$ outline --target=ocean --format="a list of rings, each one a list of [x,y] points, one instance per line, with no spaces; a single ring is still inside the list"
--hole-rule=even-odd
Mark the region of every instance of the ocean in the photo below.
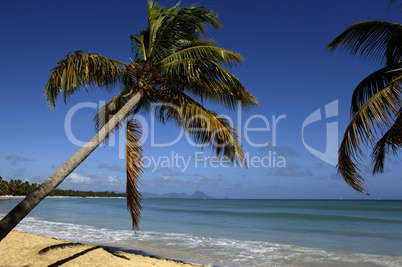
[[[402,266],[402,201],[340,200],[254,200],[180,199],[144,199],[140,231],[132,231],[130,218],[125,199],[101,198],[50,198],[43,201],[17,226],[16,230],[78,242],[107,246],[130,252],[212,266]],[[20,199],[0,199],[0,214],[1,218],[18,203]]]

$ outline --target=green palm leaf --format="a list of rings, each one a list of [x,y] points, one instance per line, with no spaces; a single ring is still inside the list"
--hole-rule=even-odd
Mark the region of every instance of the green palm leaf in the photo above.
[[[212,25],[215,29],[220,29],[221,25],[218,18],[212,11],[196,5],[193,5],[189,7],[182,7],[178,4],[167,10],[155,3],[150,1],[148,5],[148,27],[147,31],[142,31],[138,36],[132,36],[133,46],[134,48],[142,47],[142,56],[144,59],[151,58],[156,61],[159,61],[166,57],[182,45],[183,41],[190,40],[199,39],[199,34],[204,34],[206,30],[204,25],[208,24]]]
[[[206,59],[184,59],[171,62],[163,66],[166,77],[166,81],[171,87],[175,87],[190,92],[195,96],[201,98],[201,100],[206,99],[216,103],[224,105],[227,108],[235,108],[238,100],[243,108],[250,106],[254,106],[258,104],[256,98],[246,91],[240,81],[234,75],[217,63],[212,60]]]
[[[377,134],[377,129],[384,129],[391,126],[391,122],[395,120],[395,116],[402,107],[402,102],[401,97],[402,89],[400,85],[402,77],[398,77],[386,87],[379,91],[363,104],[361,108],[356,113],[351,120],[346,130],[339,150],[338,167],[338,173],[341,174],[346,182],[355,189],[366,194],[366,192],[362,185],[364,181],[360,174],[361,170],[356,162],[360,162],[361,154],[360,145],[363,144],[369,145],[374,143],[374,138]]]
[[[146,51],[147,46],[145,42],[145,36],[149,35],[148,34],[148,31],[141,31],[141,33],[136,35],[132,35],[130,36],[131,42],[132,51],[136,53],[136,58],[142,60],[147,60],[147,53],[148,55],[147,49]]]
[[[367,101],[376,93],[381,90],[393,81],[397,77],[402,75],[402,70],[400,64],[396,64],[389,66],[385,67],[371,74],[362,81],[358,85],[353,93],[352,97],[351,106],[351,114],[354,115],[361,107]]]
[[[402,41],[402,25],[395,23],[377,20],[373,20],[371,21],[366,21],[357,23],[351,26],[336,38],[328,45],[328,50],[333,51],[338,48],[342,49],[353,55],[357,55],[363,58],[389,66],[402,61],[402,49],[401,45]]]
[[[378,20],[370,20],[357,23],[349,27],[329,44],[328,48],[331,52],[340,49],[357,56],[385,65],[386,66],[365,78],[355,89],[352,98],[351,113],[353,117],[346,130],[339,151],[338,166],[338,172],[350,186],[357,190],[365,193],[363,186],[364,181],[361,175],[360,162],[363,153],[360,147],[363,143],[366,147],[375,145],[372,154],[372,161],[374,165],[373,173],[379,172],[383,170],[385,154],[391,149],[395,152],[399,145],[398,140],[398,132],[399,126],[398,111],[401,107],[401,89],[400,91],[402,72],[401,68],[402,56],[402,25]],[[385,134],[377,141],[375,140],[385,132]],[[390,0],[389,5],[396,1]]]
[[[187,60],[190,59],[212,59],[216,62],[230,67],[240,64],[244,61],[244,58],[237,53],[220,47],[216,45],[212,38],[207,40],[196,40],[186,43],[181,46],[179,50],[162,59],[160,62],[163,64],[169,64],[170,62]]]
[[[382,137],[376,144],[373,149],[372,156],[371,154],[373,164],[374,166],[373,170],[373,174],[384,171],[384,165],[385,155],[391,151],[392,151],[395,156],[398,150],[402,147],[402,115],[399,111],[399,115],[392,126]]]

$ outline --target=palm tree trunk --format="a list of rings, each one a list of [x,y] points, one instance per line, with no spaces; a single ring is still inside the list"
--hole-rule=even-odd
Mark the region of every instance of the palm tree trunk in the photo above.
[[[138,103],[144,94],[144,90],[139,90],[108,122],[90,141],[81,148],[72,156],[54,173],[39,186],[35,191],[30,194],[23,200],[0,221],[0,241],[7,236],[10,231],[37,205],[48,195],[72,172],[93,152],[106,137],[116,126]]]

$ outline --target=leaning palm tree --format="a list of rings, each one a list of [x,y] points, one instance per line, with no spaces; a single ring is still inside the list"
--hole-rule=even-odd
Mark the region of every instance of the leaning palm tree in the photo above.
[[[390,152],[397,153],[398,149],[402,147],[402,41],[402,25],[384,21],[375,20],[357,23],[351,26],[331,42],[327,47],[332,51],[342,49],[349,53],[383,65],[383,67],[366,77],[355,89],[352,96],[351,113],[352,118],[344,134],[338,153],[339,157],[337,166],[338,172],[351,187],[360,192],[367,193],[363,185],[362,168],[364,152],[361,147],[363,145],[372,150],[371,156],[373,167],[373,174],[383,172],[385,155]]]
[[[128,63],[107,58],[97,54],[88,54],[82,51],[71,52],[52,69],[50,78],[44,90],[49,105],[54,111],[56,107],[57,97],[62,94],[65,102],[78,90],[96,87],[110,91],[117,85],[121,86],[120,92],[99,110],[95,118],[95,125],[98,132],[93,138],[69,159],[52,175],[10,212],[0,223],[0,240],[4,238],[31,210],[55,188],[102,142],[112,133],[126,124],[127,141],[126,148],[127,202],[132,218],[133,227],[138,228],[141,206],[140,201],[141,195],[138,189],[140,175],[143,171],[141,142],[141,128],[135,116],[139,111],[154,112],[156,117],[163,123],[171,121],[184,128],[196,142],[212,149],[220,156],[227,157],[233,165],[245,163],[245,157],[237,141],[237,131],[228,120],[203,106],[203,101],[208,100],[228,108],[235,108],[238,102],[243,107],[257,105],[257,100],[243,86],[238,79],[225,68],[235,66],[242,63],[243,59],[239,54],[219,46],[213,40],[205,38],[205,26],[209,24],[216,29],[222,28],[219,19],[212,11],[199,6],[182,7],[178,4],[168,10],[150,0],[148,4],[148,28],[131,37],[132,47],[135,52],[135,58]]]

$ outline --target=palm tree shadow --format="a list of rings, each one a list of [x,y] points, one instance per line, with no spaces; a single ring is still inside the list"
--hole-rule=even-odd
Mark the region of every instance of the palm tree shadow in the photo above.
[[[52,264],[48,265],[48,267],[53,267],[60,266],[85,254],[89,252],[97,249],[101,249],[111,254],[116,257],[122,258],[127,260],[131,260],[118,252],[108,248],[98,247],[100,246],[94,246],[73,255],[64,259],[58,261]],[[66,243],[54,245],[45,248],[39,251],[38,254],[44,254],[52,250],[60,248],[60,249],[69,248],[73,248],[79,246],[84,246],[84,244],[73,242],[69,243]]]

